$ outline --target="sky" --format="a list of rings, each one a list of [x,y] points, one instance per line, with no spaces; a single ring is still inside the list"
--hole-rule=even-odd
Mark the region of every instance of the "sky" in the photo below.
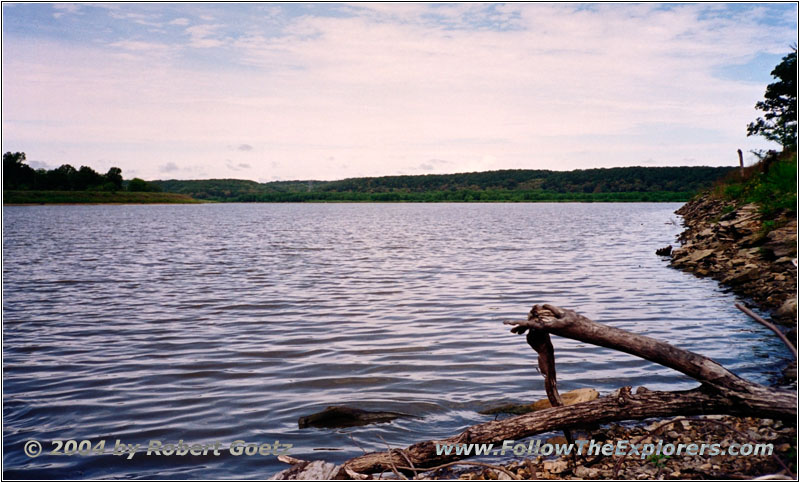
[[[25,151],[30,166],[51,169],[66,163],[106,172],[112,165],[121,168],[125,178],[164,179],[240,178],[261,181],[307,179],[327,180],[361,176],[450,173],[504,169],[577,169],[624,166],[717,166],[738,164],[737,149],[743,149],[747,163],[755,161],[751,150],[780,148],[759,137],[746,137],[746,126],[760,114],[754,107],[773,78],[769,74],[798,40],[796,3],[644,3],[510,3],[238,4],[186,3],[2,3],[2,151]]]

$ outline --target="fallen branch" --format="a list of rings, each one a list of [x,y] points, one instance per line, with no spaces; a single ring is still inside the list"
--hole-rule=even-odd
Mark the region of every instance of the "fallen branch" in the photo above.
[[[796,360],[798,356],[797,350],[793,344],[789,340],[775,325],[767,321],[753,312],[749,309],[737,303],[735,307],[750,317],[757,322],[763,325],[772,331],[780,338],[793,354]]]
[[[370,453],[350,459],[342,465],[345,473],[369,474],[385,470],[389,461],[402,472],[410,459],[417,468],[443,464],[460,459],[467,455],[444,454],[436,449],[445,445],[495,443],[501,443],[505,440],[517,440],[550,431],[569,429],[626,420],[637,420],[657,417],[688,416],[707,414],[725,414],[796,421],[797,416],[796,395],[792,392],[772,389],[740,378],[713,360],[654,339],[597,323],[572,311],[549,305],[533,307],[526,321],[508,322],[513,333],[522,334],[529,330],[539,331],[625,352],[676,370],[700,382],[700,387],[691,390],[667,392],[643,390],[632,393],[631,387],[624,387],[605,397],[571,406],[560,406],[499,421],[492,421],[470,427],[458,435],[442,440],[419,442],[404,449],[405,462],[393,452]],[[550,373],[549,363],[546,359],[539,369],[545,374],[555,374],[554,362]],[[551,387],[555,390],[555,379]],[[543,348],[547,352],[546,342]]]
[[[528,333],[526,340],[530,346],[538,353],[538,367],[545,379],[545,392],[552,407],[557,407],[564,406],[565,404],[557,389],[557,384],[554,349],[548,331],[532,329]],[[574,443],[571,433],[567,428],[563,432],[568,444]],[[573,453],[571,461],[575,462],[575,456]]]

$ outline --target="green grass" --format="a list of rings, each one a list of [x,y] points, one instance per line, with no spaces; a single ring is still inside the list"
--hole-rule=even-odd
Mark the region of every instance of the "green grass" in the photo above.
[[[201,203],[187,195],[171,193],[151,192],[132,192],[120,191],[116,192],[94,191],[21,191],[3,190],[3,204],[168,204]]]
[[[772,164],[766,173],[761,172],[760,165],[750,168],[743,179],[737,175],[731,176],[715,188],[715,193],[719,196],[736,204],[756,203],[768,218],[784,210],[789,214],[796,214],[797,196],[797,152],[783,156]]]

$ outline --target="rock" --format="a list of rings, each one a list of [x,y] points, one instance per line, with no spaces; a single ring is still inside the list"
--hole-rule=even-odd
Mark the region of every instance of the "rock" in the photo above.
[[[656,255],[663,256],[670,256],[672,251],[672,245],[667,246],[656,250]]]
[[[271,477],[272,480],[301,480],[305,481],[322,480],[332,480],[336,476],[340,469],[340,467],[324,461],[319,460],[308,462],[303,461],[298,463],[287,469],[280,471]]]
[[[300,417],[298,421],[298,425],[300,429],[309,427],[330,428],[336,428],[358,426],[370,424],[388,422],[401,417],[415,417],[404,413],[366,411],[361,409],[344,406],[328,406],[325,410],[306,416]]]
[[[724,278],[720,281],[724,284],[733,285],[737,285],[756,279],[758,276],[758,269],[751,269],[749,270],[740,270],[735,272],[727,277]]]
[[[575,476],[582,479],[596,479],[600,474],[600,470],[593,468],[589,468],[582,466],[578,466],[574,471]]]
[[[566,472],[568,468],[568,461],[560,459],[556,460],[544,461],[543,466],[544,470],[552,474],[560,474]]]
[[[523,405],[511,404],[492,408],[485,410],[479,411],[480,414],[524,414],[552,407],[548,399],[543,399],[530,404]],[[598,398],[599,394],[596,390],[589,388],[582,388],[569,391],[561,394],[562,399],[565,405],[571,405],[594,400]]]
[[[793,220],[783,227],[775,229],[769,232],[766,237],[768,241],[762,246],[765,250],[771,252],[774,258],[779,258],[792,256],[796,255],[797,235],[797,229],[796,220]]]
[[[793,317],[793,318],[797,316],[797,301],[794,297],[785,301],[776,312],[776,315],[783,317]]]
[[[714,254],[716,250],[712,249],[706,249],[704,250],[699,250],[693,253],[688,256],[688,260],[692,262],[697,262],[706,258]]]
[[[546,444],[559,445],[567,444],[568,442],[565,436],[557,436],[546,439]]]

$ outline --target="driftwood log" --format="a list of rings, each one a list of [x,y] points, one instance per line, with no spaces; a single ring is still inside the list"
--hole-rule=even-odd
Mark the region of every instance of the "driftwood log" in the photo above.
[[[572,311],[549,305],[535,305],[526,320],[505,322],[512,327],[511,332],[517,334],[528,332],[527,341],[538,352],[540,370],[545,377],[545,388],[553,407],[533,413],[475,425],[452,437],[442,440],[420,442],[401,450],[369,453],[348,460],[340,467],[339,476],[345,478],[364,479],[374,473],[412,466],[419,471],[466,457],[457,454],[437,455],[436,444],[468,444],[501,443],[505,440],[518,440],[538,434],[558,430],[566,430],[618,421],[663,417],[720,414],[778,419],[794,423],[797,418],[797,400],[794,392],[769,388],[740,378],[713,360],[655,339],[597,323]],[[562,406],[555,379],[555,362],[550,334],[564,337],[628,353],[676,370],[700,382],[699,388],[683,391],[651,391],[641,387],[635,392],[629,387],[624,387],[607,396],[591,401],[568,406]]]

